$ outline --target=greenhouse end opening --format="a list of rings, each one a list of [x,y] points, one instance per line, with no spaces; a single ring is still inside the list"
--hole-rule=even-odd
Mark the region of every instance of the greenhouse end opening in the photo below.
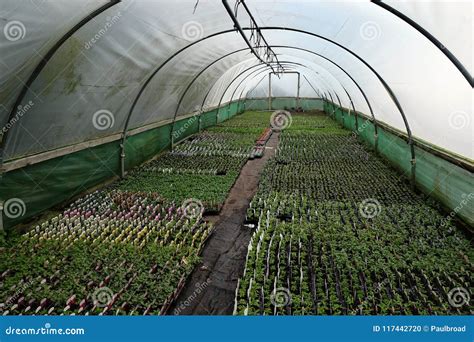
[[[12,329],[48,336],[44,331],[79,331],[84,341],[123,340],[175,340],[177,330],[183,340],[226,341],[229,329],[242,341],[250,334],[258,341],[337,341],[342,340],[467,341],[472,332],[474,192],[472,3],[468,1],[395,1],[163,0],[59,1],[2,0],[0,42],[0,320],[5,340],[17,340]]]

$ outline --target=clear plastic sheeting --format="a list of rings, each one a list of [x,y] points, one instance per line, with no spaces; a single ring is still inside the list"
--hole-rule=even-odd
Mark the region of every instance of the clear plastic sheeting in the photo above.
[[[87,1],[79,0],[70,0],[66,7],[63,2],[53,1],[33,1],[3,0],[0,7],[0,15],[2,19],[0,41],[0,124],[1,128],[7,124],[8,116],[16,99],[23,85],[42,58],[61,36],[89,14],[108,1],[92,0]],[[36,102],[43,102],[43,94],[39,91]],[[23,101],[22,105],[28,103]]]
[[[472,47],[473,33],[473,21],[474,9],[472,0],[440,1],[401,1],[385,0],[386,3],[414,21],[438,39],[444,46],[448,48],[471,74],[473,74]]]
[[[3,157],[7,161],[63,147],[123,133],[129,120],[128,129],[169,121],[199,110],[206,110],[242,97],[261,94],[266,82],[258,83],[268,70],[249,51],[234,26],[221,1],[169,0],[147,1],[124,0],[110,7],[90,20],[65,41],[37,77],[22,100],[23,104],[32,103],[9,128],[3,147]],[[367,95],[377,120],[406,134],[407,127],[392,98],[369,66],[383,78],[399,101],[414,137],[468,160],[473,160],[472,135],[473,129],[472,88],[453,63],[431,42],[410,25],[383,8],[368,1],[255,1],[246,2],[267,40],[287,69],[299,72],[309,80],[302,78],[301,96],[317,97],[314,90],[331,95],[345,107],[350,108],[349,94],[357,110],[369,114],[368,105],[357,86],[341,68],[350,74]],[[1,90],[0,124],[5,127],[14,102],[42,56],[75,25],[107,2],[103,1],[9,1],[2,1],[3,35],[0,40]],[[472,73],[472,6],[470,2],[426,2],[414,4],[388,1],[389,4],[417,22],[440,40]],[[7,25],[17,20],[26,33],[18,39],[6,39]],[[276,90],[280,96],[295,96],[293,86],[278,86]],[[248,35],[249,19],[240,11],[237,18]],[[229,1],[230,7],[234,7],[235,1]]]

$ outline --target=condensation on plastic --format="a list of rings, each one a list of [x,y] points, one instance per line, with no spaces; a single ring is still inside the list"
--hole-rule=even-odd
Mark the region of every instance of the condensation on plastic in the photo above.
[[[194,13],[195,0],[168,1],[139,1],[125,0],[102,13],[81,28],[62,46],[27,92],[23,103],[35,103],[10,130],[6,143],[5,158],[9,160],[122,132],[133,102],[147,79],[174,54],[200,38],[233,28],[233,24],[220,1],[200,1]],[[365,91],[370,100],[377,119],[401,131],[406,131],[402,118],[383,86],[363,63],[336,45],[306,34],[289,30],[265,30],[268,25],[308,31],[331,39],[351,50],[370,64],[388,83],[401,103],[414,136],[465,158],[473,160],[472,137],[472,89],[456,68],[437,47],[406,23],[387,11],[367,1],[265,1],[247,2],[270,45],[294,46],[316,52],[334,61],[349,72]],[[82,18],[105,2],[69,1],[67,7],[53,1],[35,3],[42,15],[30,3],[10,0],[2,3],[2,17],[7,21],[20,20],[26,28],[25,38],[12,42],[2,38],[0,48],[4,68],[8,69],[1,78],[2,110],[0,120],[3,124],[16,96],[39,59],[39,55],[48,50],[65,32]],[[200,41],[172,58],[152,79],[141,95],[132,113],[129,127],[134,128],[172,118],[184,90],[203,68],[222,56],[246,46],[236,31]],[[468,69],[472,70],[472,33],[466,21],[466,3],[449,2],[450,10],[441,10],[445,7],[429,2],[419,6],[399,5],[395,6],[428,29],[452,50]],[[249,52],[233,54],[214,64],[201,74],[185,96],[178,112],[178,117],[200,108],[205,95],[211,89],[203,109],[216,107],[225,91],[224,104],[234,92],[239,95],[238,81],[228,87],[236,75],[257,62]],[[291,49],[274,48],[289,60],[300,61],[313,71],[292,67],[310,78],[317,65],[322,70],[317,88],[338,96],[347,108],[349,103],[342,86],[349,92],[357,109],[367,113],[367,105],[356,87],[345,74],[330,63],[314,55]],[[93,124],[94,113],[103,110],[113,113],[113,124],[106,129],[98,129]],[[248,22],[240,10],[239,20],[245,28]],[[447,28],[448,23],[456,23],[456,27]],[[244,84],[241,89],[251,89]]]

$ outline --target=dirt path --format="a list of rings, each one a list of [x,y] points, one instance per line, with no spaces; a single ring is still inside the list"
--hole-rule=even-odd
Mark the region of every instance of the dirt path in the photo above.
[[[169,310],[170,315],[221,315],[232,314],[233,310],[235,292],[238,278],[242,275],[244,267],[248,244],[253,231],[243,225],[247,208],[257,189],[260,173],[269,158],[273,156],[278,143],[278,133],[274,133],[267,143],[267,147],[264,156],[259,159],[250,160],[245,164],[222,209],[218,216],[209,217],[210,221],[216,222],[216,229],[204,248],[202,255],[202,263],[196,267],[174,305]]]

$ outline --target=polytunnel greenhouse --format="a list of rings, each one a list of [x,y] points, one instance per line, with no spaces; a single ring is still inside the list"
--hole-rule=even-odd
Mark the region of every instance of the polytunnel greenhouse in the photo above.
[[[396,1],[158,0],[70,1],[2,0],[0,43],[0,211],[0,310],[3,316],[30,315],[267,315],[471,315],[474,260],[472,236],[474,222],[473,153],[473,68],[472,3],[468,1]]]

